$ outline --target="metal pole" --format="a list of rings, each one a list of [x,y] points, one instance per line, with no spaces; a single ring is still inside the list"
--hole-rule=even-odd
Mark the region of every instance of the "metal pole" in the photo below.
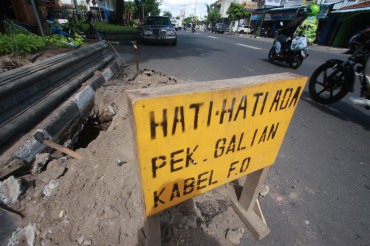
[[[37,9],[36,5],[34,0],[31,0],[32,7],[34,12],[35,17],[37,21],[41,36],[43,37],[45,36],[41,22]]]
[[[137,44],[132,45],[134,46],[135,59],[136,65],[136,75],[138,75],[140,70],[139,69],[138,53],[138,49],[136,45]]]
[[[260,29],[260,37],[263,37],[261,35],[262,27],[265,16],[266,10],[263,10],[262,20],[261,21],[259,31]],[[265,9],[265,6],[264,7]]]
[[[73,0],[73,1],[76,11],[77,18],[79,21],[80,17],[80,12],[78,6],[77,0]]]
[[[194,18],[196,18],[196,12],[197,0],[195,0],[195,7],[194,14]]]

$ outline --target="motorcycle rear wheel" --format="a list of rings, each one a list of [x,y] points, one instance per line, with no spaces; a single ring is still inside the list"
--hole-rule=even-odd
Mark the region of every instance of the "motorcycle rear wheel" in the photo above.
[[[269,52],[268,57],[269,61],[272,62],[275,60],[276,53],[274,47],[272,47]]]
[[[314,100],[322,104],[330,104],[336,102],[340,100],[348,93],[349,89],[348,83],[351,79],[347,70],[344,66],[342,66],[343,61],[339,60],[335,62],[327,62],[318,67],[314,72],[311,77],[309,81],[309,92],[313,100]]]
[[[304,59],[300,53],[297,53],[297,55],[296,53],[292,59],[294,59],[288,63],[291,68],[295,69],[299,68],[302,64]]]

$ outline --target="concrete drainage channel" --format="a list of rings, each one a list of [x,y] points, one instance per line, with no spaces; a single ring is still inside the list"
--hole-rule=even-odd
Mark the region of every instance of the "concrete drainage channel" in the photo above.
[[[2,156],[0,164],[0,180],[7,178],[20,168],[24,167],[34,159],[37,154],[45,151],[46,146],[35,139],[31,130],[36,129],[41,132],[42,136],[53,142],[63,142],[70,138],[72,143],[83,129],[90,134],[94,128],[96,138],[100,125],[95,122],[109,123],[109,117],[101,120],[97,114],[90,115],[94,105],[94,98],[96,90],[112,77],[117,70],[123,65],[123,61],[118,57],[109,42],[103,41],[80,49],[53,57],[32,65],[22,67],[3,73],[0,79],[0,152]],[[80,141],[76,143],[80,148],[93,139],[86,139],[81,134]],[[114,114],[113,109],[110,117],[110,121]],[[17,147],[11,145],[18,141]]]

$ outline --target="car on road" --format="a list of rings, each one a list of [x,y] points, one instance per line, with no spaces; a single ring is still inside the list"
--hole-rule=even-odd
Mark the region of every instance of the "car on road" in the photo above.
[[[143,26],[142,39],[143,44],[156,43],[163,43],[173,45],[177,45],[177,36],[176,31],[173,25],[168,17],[164,16],[148,16]]]
[[[225,26],[223,25],[225,24],[219,23],[215,23],[217,24],[213,27],[212,28],[212,32],[215,33],[219,33],[223,34],[226,30]]]
[[[253,33],[253,28],[248,25],[242,25],[238,27],[237,28],[236,32],[242,34],[246,33],[247,34]]]

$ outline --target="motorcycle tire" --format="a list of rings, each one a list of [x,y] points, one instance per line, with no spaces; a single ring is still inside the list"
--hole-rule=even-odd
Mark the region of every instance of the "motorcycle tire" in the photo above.
[[[288,63],[291,68],[295,69],[299,68],[302,64],[304,59],[300,53],[297,53],[297,55],[296,53],[292,59],[293,60],[288,62],[290,63]]]
[[[309,93],[313,100],[322,104],[329,104],[334,103],[340,100],[348,93],[349,89],[348,81],[350,81],[351,77],[348,70],[342,65],[343,61],[337,60],[334,62],[327,62],[318,67],[314,72],[310,78],[309,83]]]
[[[269,52],[268,57],[269,61],[272,62],[276,59],[275,58],[276,55],[274,47],[272,47]]]

